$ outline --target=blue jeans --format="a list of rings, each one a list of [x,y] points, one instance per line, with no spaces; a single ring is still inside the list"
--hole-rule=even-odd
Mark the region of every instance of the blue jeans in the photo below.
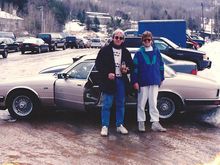
[[[116,125],[117,127],[124,123],[124,112],[125,92],[125,86],[124,82],[122,78],[116,78],[116,90],[115,94],[110,94],[103,92],[102,96],[103,98],[103,104],[101,113],[102,121],[102,126],[104,126],[109,127],[110,113],[110,109],[111,109],[114,97],[115,97],[116,107]]]

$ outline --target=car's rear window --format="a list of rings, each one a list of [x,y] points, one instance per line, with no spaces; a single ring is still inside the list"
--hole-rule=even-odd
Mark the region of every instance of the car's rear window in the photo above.
[[[66,37],[66,41],[68,42],[69,41],[76,41],[76,37],[72,36],[70,37]]]

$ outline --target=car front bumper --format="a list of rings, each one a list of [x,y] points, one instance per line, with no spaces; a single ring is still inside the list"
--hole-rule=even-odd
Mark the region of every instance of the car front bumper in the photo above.
[[[207,69],[211,68],[212,62],[211,61],[206,59],[207,60],[203,60],[201,63],[200,68],[199,66],[198,70],[204,70],[205,68],[209,68]]]

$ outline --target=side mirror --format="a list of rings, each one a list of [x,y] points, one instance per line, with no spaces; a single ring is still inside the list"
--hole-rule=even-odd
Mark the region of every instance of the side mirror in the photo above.
[[[59,78],[57,79],[68,79],[69,78],[69,74],[65,73],[58,73],[57,77]]]

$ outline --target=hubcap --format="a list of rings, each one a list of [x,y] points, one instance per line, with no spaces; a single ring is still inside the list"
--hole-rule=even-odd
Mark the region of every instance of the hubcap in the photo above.
[[[16,114],[20,116],[26,116],[32,112],[33,108],[33,104],[30,98],[26,96],[22,95],[21,96],[17,96],[13,101],[13,109]]]
[[[165,97],[163,97],[159,99],[158,102],[158,108],[160,116],[160,118],[164,118],[165,119],[170,117],[174,114],[175,110],[175,104],[172,99]]]

